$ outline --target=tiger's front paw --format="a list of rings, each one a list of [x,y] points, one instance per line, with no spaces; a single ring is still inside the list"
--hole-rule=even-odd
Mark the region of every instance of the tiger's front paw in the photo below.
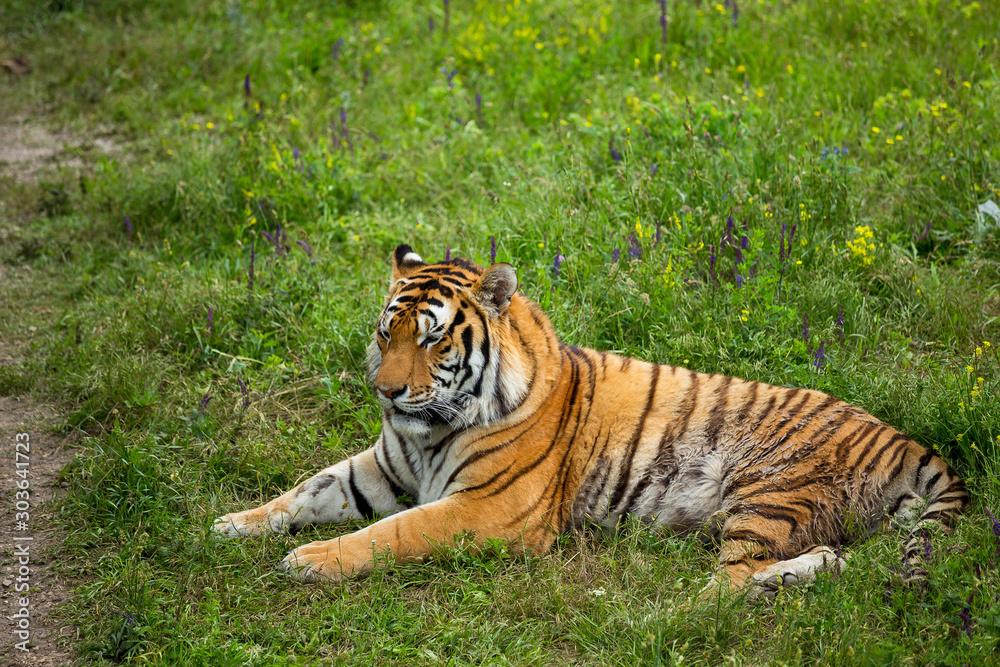
[[[254,536],[266,533],[274,533],[278,534],[289,532],[292,516],[287,512],[280,510],[267,510],[262,507],[257,509],[227,514],[216,519],[213,526],[214,533],[222,537],[231,538],[249,536]]]
[[[290,552],[281,563],[279,567],[297,580],[303,582],[329,581],[335,583],[341,581],[350,571],[345,572],[338,557],[340,550],[336,540],[313,542],[302,546]]]

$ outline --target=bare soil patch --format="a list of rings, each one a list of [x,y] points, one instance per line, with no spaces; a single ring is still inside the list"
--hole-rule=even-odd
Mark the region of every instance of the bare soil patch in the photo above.
[[[66,439],[53,434],[51,427],[55,417],[55,410],[26,397],[2,397],[0,401],[0,444],[0,548],[2,568],[0,572],[0,598],[3,609],[4,625],[3,639],[0,643],[0,664],[7,666],[67,665],[73,660],[69,640],[75,637],[77,631],[51,612],[70,595],[70,584],[55,568],[65,536],[52,520],[52,501],[64,493],[58,477],[73,455]],[[24,463],[27,454],[30,505],[27,526],[19,525],[16,504],[17,482],[22,480],[17,473],[16,459]],[[21,597],[29,600],[30,645],[27,653],[14,646],[20,640],[15,633],[19,619],[11,618],[21,610]],[[30,589],[26,592],[15,590],[22,579],[19,560],[25,558],[19,550],[24,543],[28,545]],[[28,451],[16,457],[17,433],[27,433]],[[15,541],[15,537],[32,539]]]
[[[0,124],[0,176],[10,176],[21,182],[37,182],[41,172],[47,168],[63,167],[77,169],[94,162],[94,156],[116,153],[119,147],[113,139],[111,131],[95,131],[92,136],[84,137],[68,132],[50,130],[36,120],[24,117],[16,117]]]

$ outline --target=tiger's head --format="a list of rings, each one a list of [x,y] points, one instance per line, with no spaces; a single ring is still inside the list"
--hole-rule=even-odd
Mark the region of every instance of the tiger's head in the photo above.
[[[509,324],[511,302],[518,284],[515,270],[508,264],[496,264],[485,270],[461,258],[429,265],[407,245],[401,245],[393,252],[391,284],[368,351],[367,370],[379,401],[395,430],[414,434],[427,434],[436,429],[450,431],[485,424],[510,411],[521,399],[526,390],[513,377],[523,372],[515,358],[505,367],[502,361]]]

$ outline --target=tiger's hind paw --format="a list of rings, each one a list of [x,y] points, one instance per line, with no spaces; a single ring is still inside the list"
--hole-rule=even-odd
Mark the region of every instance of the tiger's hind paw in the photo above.
[[[795,558],[775,563],[752,575],[749,584],[748,598],[752,600],[773,600],[780,590],[815,581],[818,573],[827,571],[842,572],[846,567],[846,557],[840,557],[831,547],[819,546]]]

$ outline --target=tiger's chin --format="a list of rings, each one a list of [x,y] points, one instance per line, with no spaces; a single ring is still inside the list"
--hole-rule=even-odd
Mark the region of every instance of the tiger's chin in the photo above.
[[[434,425],[423,418],[403,412],[397,411],[389,415],[389,420],[393,428],[401,434],[419,437],[424,437],[429,436],[434,428]]]

